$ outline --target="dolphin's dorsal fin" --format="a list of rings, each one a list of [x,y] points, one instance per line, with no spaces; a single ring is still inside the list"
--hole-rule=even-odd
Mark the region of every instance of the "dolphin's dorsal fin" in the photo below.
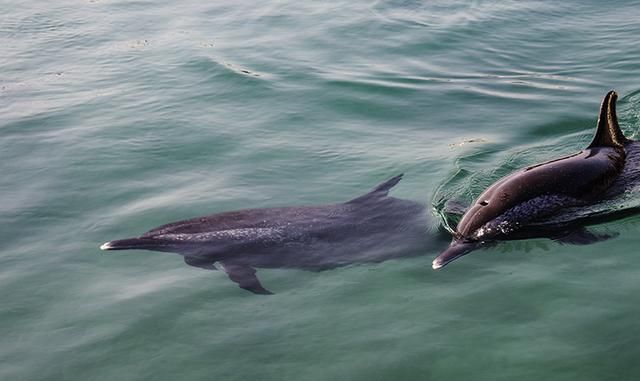
[[[610,91],[605,96],[602,103],[598,120],[596,133],[591,144],[586,148],[603,147],[622,147],[624,144],[629,142],[620,129],[618,124],[615,106],[617,98],[617,93],[614,91]]]
[[[383,197],[387,196],[389,191],[402,179],[403,175],[402,173],[394,177],[393,177],[377,186],[370,192],[364,195],[358,197],[347,202],[354,203],[359,202],[373,198]]]

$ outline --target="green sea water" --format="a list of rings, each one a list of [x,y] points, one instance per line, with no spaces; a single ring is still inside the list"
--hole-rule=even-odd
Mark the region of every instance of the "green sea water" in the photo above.
[[[626,135],[640,139],[640,3],[581,1],[390,1],[272,2],[64,0],[56,2],[0,0],[0,380],[636,380],[640,378],[640,215],[596,227],[618,236],[589,246],[563,245],[544,239],[511,242],[473,253],[436,272],[430,266],[439,249],[429,246],[419,256],[350,266],[317,273],[288,269],[259,269],[260,280],[276,295],[259,297],[240,289],[223,274],[185,266],[179,256],[152,252],[101,252],[98,248],[104,241],[137,235],[166,222],[234,209],[331,203],[354,198],[390,176],[406,173],[392,195],[430,205],[447,198],[471,199],[509,169],[576,152],[591,141],[601,97],[611,88],[619,91],[619,121]],[[433,235],[442,221],[432,212],[424,233]]]

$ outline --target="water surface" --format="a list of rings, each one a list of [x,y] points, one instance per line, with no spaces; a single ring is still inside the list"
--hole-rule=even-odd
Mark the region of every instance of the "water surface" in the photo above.
[[[8,380],[284,380],[540,380],[631,380],[640,376],[638,252],[640,217],[631,217],[596,228],[621,233],[614,239],[589,246],[566,246],[544,240],[513,242],[471,254],[436,273],[429,268],[439,250],[429,245],[422,255],[375,264],[355,265],[318,273],[279,269],[258,271],[263,284],[277,295],[257,297],[238,288],[222,274],[186,267],[178,256],[148,252],[101,253],[97,246],[108,240],[136,235],[165,222],[240,208],[319,204],[349,200],[399,172],[406,176],[392,193],[397,197],[429,203],[445,194],[472,199],[483,187],[514,168],[578,151],[591,140],[601,98],[610,88],[619,91],[619,121],[626,135],[640,139],[639,2],[417,1],[335,2],[65,1],[48,4],[36,1],[2,2],[0,20],[0,163],[0,248],[0,289],[3,295],[0,316],[0,378]],[[440,222],[435,215],[424,233],[430,235]]]

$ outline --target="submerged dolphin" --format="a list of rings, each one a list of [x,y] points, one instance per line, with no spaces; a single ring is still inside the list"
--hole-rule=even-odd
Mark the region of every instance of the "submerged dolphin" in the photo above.
[[[228,212],[171,223],[152,229],[139,237],[112,241],[102,245],[101,250],[116,250],[139,249],[178,253],[184,256],[184,261],[189,265],[211,270],[217,269],[216,264],[240,287],[257,294],[271,294],[261,284],[256,276],[256,268],[295,268],[318,271],[356,263],[371,262],[380,262],[394,257],[420,254],[427,240],[427,207],[417,203],[388,196],[388,191],[401,180],[402,175],[398,175],[377,186],[371,192],[347,202],[330,205],[253,209]]]
[[[431,263],[434,269],[440,268],[457,258],[487,243],[521,237],[532,237],[539,233],[529,228],[560,212],[566,208],[587,206],[618,189],[612,186],[624,169],[628,147],[635,146],[635,142],[627,139],[619,128],[615,108],[617,93],[611,90],[605,97],[601,106],[596,132],[592,142],[587,148],[575,154],[524,168],[504,177],[488,187],[466,211],[456,227],[451,244]],[[582,237],[595,242],[599,237]],[[574,239],[580,241],[580,236],[568,239]]]

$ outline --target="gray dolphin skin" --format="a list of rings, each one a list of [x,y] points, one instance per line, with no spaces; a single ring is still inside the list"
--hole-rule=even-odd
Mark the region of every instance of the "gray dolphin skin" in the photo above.
[[[610,91],[605,97],[601,106],[595,135],[590,145],[578,153],[521,169],[500,179],[487,188],[472,204],[463,215],[456,228],[451,244],[432,263],[433,269],[439,269],[454,260],[486,244],[501,240],[518,239],[531,227],[567,208],[587,206],[621,188],[613,185],[623,171],[630,148],[636,149],[636,143],[625,137],[618,125],[615,107],[617,96],[616,91]],[[582,239],[594,241],[608,237],[568,237],[578,241]]]
[[[426,206],[415,202],[388,196],[389,190],[401,180],[402,175],[398,175],[381,184],[365,195],[346,202],[327,205],[255,209],[233,211],[171,223],[153,229],[138,237],[107,242],[101,246],[101,250],[149,250],[181,254],[188,265],[210,270],[222,269],[240,287],[256,294],[271,294],[262,285],[256,276],[256,268],[295,268],[312,271],[326,270],[355,263],[380,262],[393,258],[421,254],[424,248],[435,241],[428,235],[427,228],[429,224]]]

